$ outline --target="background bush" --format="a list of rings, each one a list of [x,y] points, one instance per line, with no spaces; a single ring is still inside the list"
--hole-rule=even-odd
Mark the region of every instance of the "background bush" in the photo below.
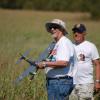
[[[76,0],[78,1],[74,0],[61,0],[63,1],[59,0],[0,0],[0,7],[3,8],[18,9],[32,9],[41,10],[45,10],[60,11],[79,12],[89,12],[91,14],[91,18],[94,19],[100,19],[100,15],[99,11],[100,5],[100,0]]]

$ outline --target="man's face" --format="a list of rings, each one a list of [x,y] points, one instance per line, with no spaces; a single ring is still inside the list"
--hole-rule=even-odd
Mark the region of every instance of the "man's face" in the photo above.
[[[61,32],[59,28],[60,27],[58,27],[54,26],[56,27],[51,27],[51,34],[54,39],[58,40],[61,33]]]
[[[51,32],[53,38],[57,38],[59,34],[59,29],[55,29],[53,28],[52,27]]]
[[[80,43],[84,41],[85,35],[85,33],[81,33],[75,32],[74,34],[73,32],[73,37],[76,43]]]

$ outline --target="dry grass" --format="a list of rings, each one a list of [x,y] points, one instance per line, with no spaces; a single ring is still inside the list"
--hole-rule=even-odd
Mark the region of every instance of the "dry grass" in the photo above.
[[[33,11],[29,11],[21,10],[23,11],[17,10],[6,10],[0,9],[0,91],[0,100],[46,100],[46,92],[44,86],[45,88],[45,77],[42,71],[39,71],[34,80],[31,82],[28,81],[28,78],[24,79],[22,83],[19,86],[15,87],[14,87],[12,83],[17,76],[28,66],[30,66],[25,62],[20,63],[22,64],[16,65],[15,63],[19,56],[19,52],[23,52],[30,48],[33,48],[32,52],[30,52],[29,57],[36,59],[40,53],[41,52],[46,48],[48,44],[51,40],[50,34],[47,33],[44,26],[46,22],[54,18],[59,18],[63,20],[67,23],[68,32],[71,33],[71,29],[74,24],[79,23],[85,23],[87,27],[87,33],[90,33],[87,35],[87,39],[94,42],[97,46],[100,53],[100,38],[99,40],[100,32],[100,22],[93,21],[89,20],[89,14],[87,13],[75,13],[55,12],[51,12]],[[68,36],[68,37],[72,39],[72,35],[70,34]]]

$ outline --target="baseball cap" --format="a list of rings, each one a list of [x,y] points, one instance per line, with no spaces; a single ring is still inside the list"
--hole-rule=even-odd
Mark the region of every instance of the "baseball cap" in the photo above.
[[[86,28],[84,24],[75,24],[73,28],[72,29],[73,33],[77,32],[80,33],[86,32]]]
[[[68,34],[67,30],[66,29],[66,25],[62,20],[58,19],[54,19],[51,21],[46,23],[45,26],[48,32],[51,32],[51,28],[55,28],[62,29],[64,30],[64,34]]]

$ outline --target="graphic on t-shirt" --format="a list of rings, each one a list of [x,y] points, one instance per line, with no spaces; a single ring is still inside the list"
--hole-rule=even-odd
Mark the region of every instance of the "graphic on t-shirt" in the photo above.
[[[79,60],[81,61],[85,61],[85,55],[81,53],[79,56]]]
[[[52,51],[48,57],[47,56],[47,61],[56,61],[55,54],[56,56],[57,50],[55,49],[53,50]]]

